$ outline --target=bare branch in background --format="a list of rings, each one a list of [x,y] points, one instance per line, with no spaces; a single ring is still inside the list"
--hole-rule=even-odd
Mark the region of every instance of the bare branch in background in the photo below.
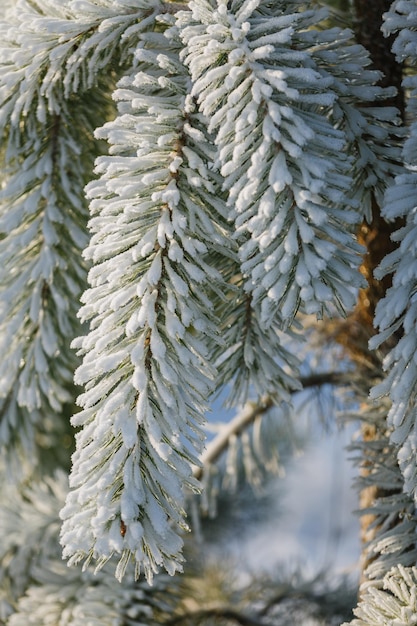
[[[256,418],[265,413],[275,405],[270,397],[266,397],[258,403],[248,402],[238,414],[224,426],[219,434],[207,445],[206,449],[201,458],[202,466],[194,469],[194,476],[200,480],[204,472],[204,467],[215,462],[227,448],[231,437],[240,435],[244,430],[254,422]],[[321,373],[311,374],[300,379],[302,385],[302,389],[306,389],[326,385],[339,385],[348,384],[350,377],[349,372],[323,372]]]

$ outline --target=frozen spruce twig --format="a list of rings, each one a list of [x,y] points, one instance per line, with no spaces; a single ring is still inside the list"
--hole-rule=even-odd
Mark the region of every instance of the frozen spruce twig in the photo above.
[[[0,530],[2,538],[0,549],[0,622],[9,626],[43,626],[47,624],[81,626],[86,623],[112,626],[116,624],[143,625],[150,626],[163,623],[178,601],[179,585],[166,575],[160,575],[151,590],[145,580],[138,582],[126,580],[123,585],[116,584],[111,566],[105,567],[96,575],[90,571],[83,572],[78,568],[68,568],[62,558],[59,542],[60,522],[58,512],[64,502],[68,487],[68,478],[66,472],[58,471],[52,476],[45,477],[42,482],[37,480],[30,482],[17,494],[14,486],[3,483],[1,489],[2,513],[0,517]]]
[[[69,122],[71,114],[63,105],[60,115],[50,116],[42,137],[31,135],[26,138],[26,154],[18,154],[10,163],[10,171],[6,184],[0,192],[0,229],[3,234],[0,244],[0,278],[2,292],[0,310],[0,347],[3,357],[0,366],[0,439],[12,457],[15,441],[19,441],[27,451],[31,449],[34,439],[34,426],[44,423],[48,417],[60,413],[64,404],[73,401],[73,373],[76,361],[69,347],[70,340],[81,331],[76,317],[78,301],[84,285],[86,270],[81,258],[81,252],[87,241],[85,227],[87,215],[85,202],[80,191],[87,180],[85,169],[91,167],[95,155],[93,151],[80,149]],[[76,132],[92,133],[94,128],[80,101]]]
[[[338,28],[320,29],[311,28],[299,33],[300,45],[311,54],[319,72],[324,77],[331,78],[331,88],[337,95],[329,113],[332,124],[344,131],[348,147],[346,152],[353,157],[350,167],[352,185],[348,191],[364,220],[371,225],[376,200],[378,206],[382,206],[385,192],[392,182],[395,176],[402,171],[401,145],[404,134],[398,109],[392,106],[387,106],[386,100],[395,96],[395,87],[381,87],[378,83],[382,77],[380,73],[373,69],[369,53],[360,45],[355,42],[352,32],[347,29],[342,30]]]
[[[369,399],[367,388],[362,399],[360,412],[355,414],[354,419],[360,418],[364,426],[375,433],[372,440],[359,439],[350,445],[349,450],[357,454],[356,463],[358,467],[372,468],[368,471],[360,473],[354,482],[359,494],[369,492],[375,494],[375,485],[383,485],[384,489],[378,492],[366,506],[362,506],[359,514],[373,520],[367,531],[366,540],[362,553],[364,564],[364,575],[367,581],[382,580],[387,572],[395,565],[412,566],[417,560],[417,548],[415,539],[416,525],[414,499],[403,490],[404,480],[397,459],[398,447],[390,441],[390,432],[385,425],[390,403],[386,398],[378,402]]]
[[[150,18],[152,11],[149,3],[110,3],[68,2],[59,4],[47,1],[29,2],[21,0],[7,13],[8,21],[0,24],[2,47],[0,58],[0,133],[5,174],[0,192],[0,286],[0,348],[3,356],[0,369],[0,442],[10,459],[9,465],[19,466],[16,453],[25,452],[25,465],[36,466],[35,441],[62,414],[64,405],[73,403],[74,394],[73,375],[77,360],[69,348],[71,340],[82,332],[76,316],[80,296],[86,285],[86,266],[81,253],[87,242],[86,226],[88,211],[83,189],[89,179],[100,146],[92,138],[97,123],[104,123],[109,113],[106,92],[112,85],[112,76],[101,77],[103,68],[123,57],[130,44],[130,35],[146,25],[137,23],[140,16]]]
[[[310,51],[305,49],[302,32],[323,19],[322,11],[301,11],[301,3],[279,2],[273,6],[260,1],[210,2],[203,0],[190,2],[190,12],[180,12],[178,19],[184,44],[183,58],[193,78],[193,95],[197,98],[200,109],[209,120],[209,130],[214,133],[218,152],[216,164],[224,178],[231,214],[234,221],[246,291],[252,295],[252,307],[261,307],[261,322],[270,324],[276,318],[283,327],[290,325],[300,306],[307,312],[321,316],[336,307],[342,310],[353,306],[354,294],[346,285],[361,286],[358,270],[360,249],[350,231],[360,217],[348,198],[350,161],[345,152],[346,136],[329,122],[328,112],[338,97],[332,89],[332,77],[319,72]]]
[[[93,235],[84,256],[94,264],[89,274],[90,289],[83,296],[82,320],[90,321],[90,333],[76,343],[85,360],[76,373],[76,382],[86,387],[79,400],[83,410],[73,418],[73,426],[80,426],[70,479],[71,490],[62,511],[64,555],[72,562],[95,559],[99,568],[114,554],[118,555],[117,578],[122,579],[129,561],[135,562],[137,577],[142,567],[149,581],[161,565],[172,574],[181,567],[181,532],[186,529],[183,488],[196,489],[191,466],[197,463],[203,440],[201,427],[215,372],[206,360],[207,344],[216,338],[204,286],[218,282],[221,275],[204,262],[207,244],[223,238],[213,219],[222,207],[205,163],[205,139],[187,93],[190,81],[178,57],[178,46],[162,33],[145,34],[135,54],[138,66],[120,82],[114,96],[118,102],[119,116],[96,132],[98,137],[109,140],[111,157],[101,157],[96,164],[99,180],[88,185],[91,213],[90,229]]]
[[[259,306],[253,305],[253,295],[246,291],[240,267],[236,258],[234,273],[230,279],[232,286],[230,297],[220,301],[216,310],[218,317],[222,342],[214,346],[212,357],[218,372],[217,378],[219,391],[229,390],[225,403],[229,407],[243,406],[250,397],[260,398],[267,396],[276,404],[291,403],[291,393],[300,388],[299,375],[299,361],[297,355],[302,338],[291,329],[282,332],[280,325],[275,319],[268,325],[261,322]]]
[[[388,571],[381,583],[368,585],[358,606],[354,611],[356,618],[349,622],[349,626],[390,626],[394,624],[398,626],[411,626],[416,623],[417,607],[417,569],[413,567],[404,567],[400,565]]]

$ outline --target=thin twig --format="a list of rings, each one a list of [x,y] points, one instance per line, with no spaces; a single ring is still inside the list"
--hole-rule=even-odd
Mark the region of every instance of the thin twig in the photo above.
[[[260,403],[247,403],[241,412],[234,417],[208,445],[201,458],[202,466],[194,469],[194,476],[200,480],[204,470],[204,466],[211,464],[217,459],[228,446],[231,435],[239,435],[247,426],[253,422],[258,415],[261,415],[267,411],[273,406],[272,398],[268,397]]]
[[[186,3],[176,2],[164,2],[162,3],[161,4],[161,12],[163,13],[167,13],[174,14],[177,12],[181,10],[190,10],[190,6]]]
[[[341,385],[349,383],[351,378],[351,373],[347,372],[335,372],[332,371],[328,372],[324,372],[315,374],[311,374],[307,376],[299,378],[303,389],[329,384],[334,385]]]
[[[233,609],[228,606],[215,606],[182,614],[174,617],[167,622],[165,626],[174,626],[178,624],[184,624],[184,620],[192,620],[193,626],[197,623],[198,620],[204,620],[212,617],[225,619],[233,621],[241,626],[266,626],[265,622],[245,614]]]
[[[317,608],[316,616],[326,617],[338,614],[350,613],[350,609],[349,602],[345,602],[347,598],[354,601],[355,591],[347,587],[343,592],[337,593],[337,591],[320,592],[314,589],[314,583],[319,581],[319,576],[317,579],[303,585],[298,588],[294,587],[290,584],[284,584],[279,588],[274,596],[270,598],[263,608],[259,612],[260,616],[265,617],[274,609],[282,603],[293,600],[299,603],[314,604]]]
[[[249,425],[260,415],[262,415],[274,406],[274,402],[270,396],[265,396],[259,403],[248,402],[242,410],[227,424],[223,427],[221,431],[208,445],[201,458],[202,466],[194,468],[194,477],[200,480],[204,471],[204,467],[214,462],[227,448],[231,435],[240,435],[245,429]],[[334,371],[307,375],[306,377],[301,377],[300,381],[303,389],[320,386],[327,384],[346,384],[349,380],[349,373],[345,372],[335,372]]]

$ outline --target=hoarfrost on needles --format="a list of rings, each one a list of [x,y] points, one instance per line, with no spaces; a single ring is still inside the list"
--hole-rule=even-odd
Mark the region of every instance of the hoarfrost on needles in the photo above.
[[[317,66],[306,48],[297,49],[298,39],[296,27],[302,29],[312,16],[292,15],[293,27],[288,31],[289,15],[274,16],[275,33],[284,30],[283,36],[271,38],[268,10],[264,5],[258,13],[259,4],[235,3],[230,7],[221,1],[213,8],[207,3],[195,0],[189,12],[180,13],[178,21],[185,46],[183,57],[193,79],[193,93],[198,99],[200,110],[209,118],[209,128],[214,132],[219,150],[216,165],[225,178],[224,185],[228,191],[231,215],[239,226],[239,236],[246,235],[247,243],[241,244],[241,260],[247,279],[246,288],[253,293],[253,304],[261,304],[265,298],[273,298],[275,306],[263,306],[264,311],[271,311],[278,320],[285,310],[284,326],[293,319],[300,305],[321,316],[334,299],[348,308],[353,300],[347,290],[340,287],[347,273],[352,286],[359,286],[359,249],[350,233],[352,221],[348,226],[324,198],[337,195],[343,204],[350,205],[348,197],[350,163],[343,153],[345,139],[342,132],[337,133],[324,116],[318,115],[316,105],[332,106],[339,96],[331,90],[333,79]],[[263,290],[255,276],[272,265],[269,259],[282,244],[293,249],[293,260],[275,276],[275,282]],[[345,233],[334,244],[332,257],[337,257],[343,267],[343,280],[326,256],[320,255],[320,242],[334,240],[333,229]],[[327,218],[316,225],[308,215],[310,209],[321,208]],[[295,283],[295,296],[289,301],[281,287],[281,276],[286,284]],[[308,286],[308,303],[300,290]],[[327,280],[327,273],[332,273],[337,280]],[[334,174],[335,189],[328,184]],[[276,219],[280,219],[281,227],[273,227]],[[241,22],[241,10],[245,15],[245,21]],[[270,315],[263,320],[271,324]],[[292,236],[294,240],[292,247],[288,239]],[[300,245],[300,239],[308,245]]]
[[[113,156],[101,157],[97,165],[102,178],[90,186],[89,194],[94,204],[94,216],[89,224],[93,234],[85,255],[99,260],[88,276],[92,285],[84,297],[83,319],[91,319],[91,332],[80,344],[85,363],[78,369],[77,380],[87,388],[78,401],[85,408],[73,420],[84,427],[77,439],[77,446],[70,478],[72,489],[62,513],[64,554],[76,561],[93,556],[100,566],[115,551],[120,557],[117,574],[121,578],[130,559],[136,563],[136,575],[142,567],[150,581],[160,565],[172,572],[181,568],[181,539],[175,535],[187,527],[183,512],[184,488],[196,489],[191,466],[196,463],[202,440],[201,426],[213,375],[205,357],[204,333],[212,331],[213,322],[206,312],[206,301],[189,285],[207,282],[206,266],[202,256],[189,255],[220,235],[211,217],[203,183],[193,193],[193,199],[205,217],[201,220],[194,210],[191,218],[200,235],[195,242],[184,196],[187,192],[188,178],[181,173],[183,168],[191,169],[197,164],[196,178],[210,180],[208,171],[202,172],[202,158],[189,161],[181,143],[188,143],[191,155],[195,148],[191,133],[181,135],[184,124],[198,123],[192,115],[182,113],[188,79],[177,57],[177,48],[162,34],[152,36],[152,48],[138,50],[138,67],[123,83],[123,92],[115,94],[125,113],[102,129],[100,135],[107,138],[117,154],[115,170]],[[91,528],[88,540],[81,538],[80,521],[86,522],[80,503],[86,490]],[[141,140],[139,124],[146,118],[147,130],[146,146],[142,141],[140,160],[130,157]],[[123,274],[112,272],[114,247],[120,245],[123,257]],[[97,401],[89,401],[90,391],[96,399],[95,387],[105,378],[109,378],[108,393]],[[112,480],[96,485],[95,494],[88,488],[97,475],[112,476]],[[164,75],[167,53],[170,59],[170,81],[161,87],[160,77]],[[102,341],[116,327],[124,327],[124,333],[115,335],[116,341]],[[114,530],[118,523],[127,530],[115,543]],[[136,288],[125,301],[121,294],[136,283]],[[138,72],[148,77],[144,87],[136,79]],[[201,347],[193,336],[198,327],[201,334]],[[141,471],[125,473],[133,462]],[[210,279],[220,280],[219,274],[210,269]],[[121,398],[126,410],[119,412]],[[86,479],[86,461],[90,468]],[[126,226],[131,236],[125,238]]]

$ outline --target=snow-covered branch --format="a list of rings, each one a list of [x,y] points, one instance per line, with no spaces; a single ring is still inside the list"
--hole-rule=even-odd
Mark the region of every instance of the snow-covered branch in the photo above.
[[[198,489],[190,466],[196,463],[203,442],[202,425],[215,373],[207,360],[208,343],[216,340],[211,303],[204,291],[222,283],[220,273],[204,261],[209,243],[223,243],[223,235],[214,218],[223,209],[205,160],[206,141],[187,95],[188,77],[178,59],[178,45],[162,32],[146,35],[136,51],[137,67],[120,82],[114,98],[119,102],[119,116],[96,133],[111,144],[111,156],[97,160],[99,179],[88,186],[91,212],[90,229],[93,235],[84,255],[94,264],[89,274],[90,289],[83,295],[82,319],[90,322],[90,332],[76,343],[84,358],[74,380],[86,388],[78,400],[83,410],[73,418],[73,425],[80,426],[70,479],[71,490],[62,513],[64,554],[74,562],[95,558],[99,568],[115,553],[119,559],[116,575],[121,580],[130,560],[135,564],[137,578],[142,567],[149,581],[161,565],[171,574],[181,568],[182,531],[186,528],[183,488]]]

